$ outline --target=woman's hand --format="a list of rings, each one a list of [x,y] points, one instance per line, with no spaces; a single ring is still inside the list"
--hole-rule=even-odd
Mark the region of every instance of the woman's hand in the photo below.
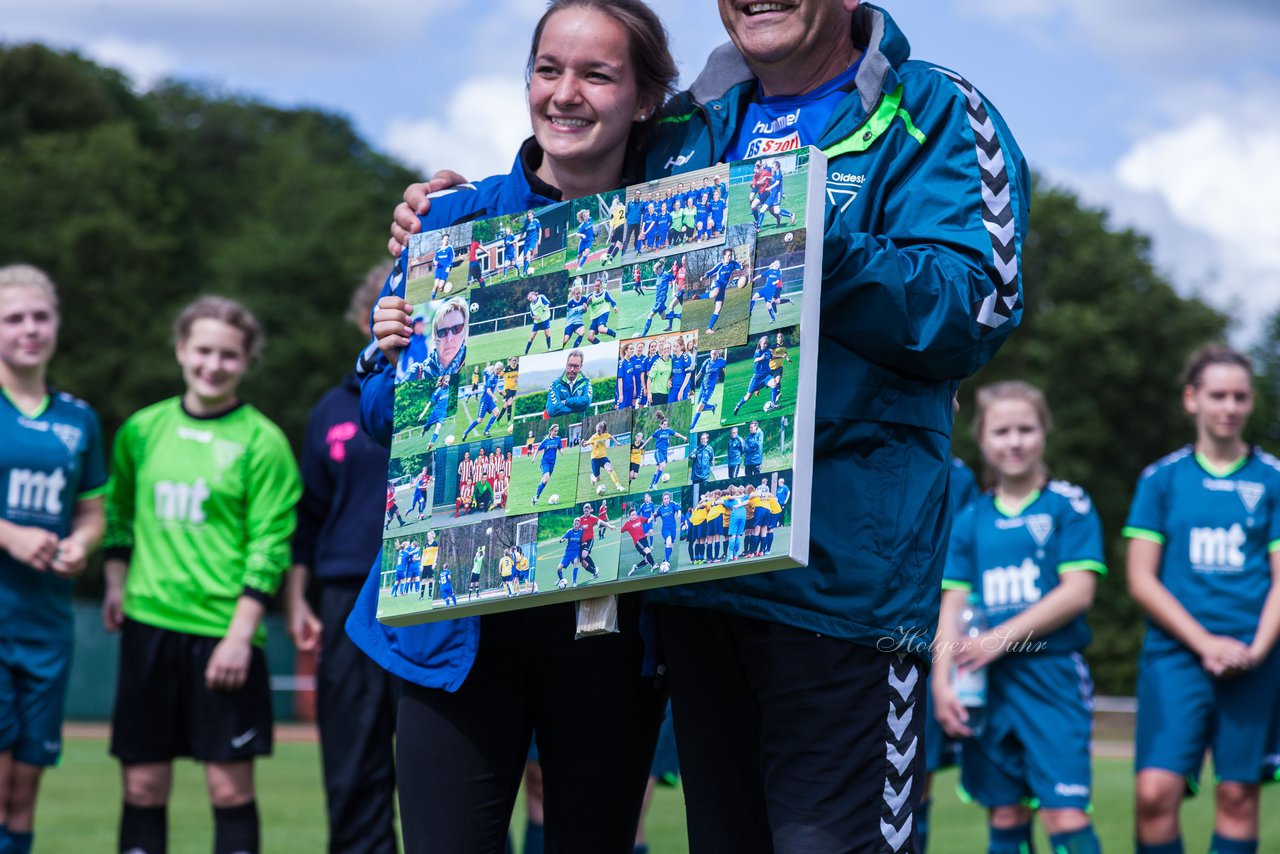
[[[218,643],[210,657],[205,674],[206,684],[211,690],[232,691],[240,689],[247,679],[252,647],[250,642],[228,637]]]
[[[75,576],[82,572],[87,564],[87,551],[83,542],[77,536],[69,536],[59,542],[54,558],[50,566],[53,572],[66,576]]]
[[[1256,663],[1250,653],[1249,647],[1240,641],[1230,637],[1214,635],[1209,635],[1197,651],[1201,658],[1202,667],[1216,678],[1231,677],[1249,669]]]
[[[466,178],[451,170],[440,170],[427,182],[410,184],[403,193],[403,201],[395,209],[390,229],[392,236],[388,243],[388,251],[394,257],[398,257],[407,246],[411,235],[421,231],[420,215],[425,215],[430,209],[429,194],[466,183]]]
[[[394,363],[400,350],[408,345],[412,334],[411,317],[413,306],[404,299],[394,296],[384,296],[378,302],[373,313],[373,334],[379,348],[389,362]]]
[[[58,537],[51,532],[35,527],[13,524],[5,526],[5,537],[0,545],[17,561],[40,571],[45,571],[51,568],[59,547]]]
[[[1002,657],[1006,650],[1005,638],[998,635],[991,630],[974,639],[962,641],[953,655],[952,662],[957,669],[966,672],[980,669],[987,666]]]
[[[966,709],[960,702],[956,693],[947,681],[934,680],[932,687],[933,699],[933,714],[946,733],[953,738],[967,738],[973,735],[972,729],[967,725],[969,717]]]

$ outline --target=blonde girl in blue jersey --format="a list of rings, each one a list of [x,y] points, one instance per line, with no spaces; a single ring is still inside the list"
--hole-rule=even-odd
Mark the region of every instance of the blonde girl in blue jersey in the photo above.
[[[1092,685],[1081,652],[1090,637],[1083,618],[1093,602],[1098,577],[1104,573],[1101,525],[1088,497],[1080,487],[1050,479],[1043,455],[1052,418],[1042,392],[1027,383],[1014,381],[978,389],[975,430],[992,490],[960,513],[954,522],[946,566],[932,680],[935,716],[950,736],[967,738],[961,758],[961,784],[989,813],[989,853],[1022,854],[1032,845],[1030,799],[1039,801],[1039,815],[1055,854],[1093,854],[1101,850],[1090,820]],[[982,669],[987,673],[985,720],[971,719],[952,685],[954,673]],[[974,597],[984,606],[993,626],[977,639],[961,639],[957,631],[961,611]]]
[[[32,850],[35,807],[42,772],[60,759],[62,722],[73,636],[71,593],[73,582],[102,537],[104,526],[103,498],[107,474],[97,417],[85,403],[49,388],[46,371],[56,349],[60,318],[56,289],[46,273],[27,265],[0,267],[0,542],[0,738],[0,853],[25,854]]]
[[[1195,443],[1150,465],[1140,478],[1124,532],[1128,540],[1128,582],[1131,595],[1147,615],[1147,629],[1139,665],[1136,747],[1136,835],[1140,854],[1183,852],[1178,813],[1183,796],[1195,791],[1206,748],[1212,753],[1216,779],[1214,832],[1210,850],[1222,854],[1259,851],[1260,782],[1271,728],[1280,713],[1280,656],[1274,649],[1280,630],[1280,466],[1280,460],[1244,442],[1243,431],[1254,406],[1251,362],[1226,346],[1206,345],[1192,355],[1185,370],[1182,404],[1195,423]]]

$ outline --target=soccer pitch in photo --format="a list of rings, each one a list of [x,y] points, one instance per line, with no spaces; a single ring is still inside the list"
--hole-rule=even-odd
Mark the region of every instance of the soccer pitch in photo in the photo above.
[[[507,510],[509,516],[540,512],[556,506],[561,507],[576,503],[579,463],[583,456],[576,447],[568,447],[558,453],[556,466],[536,505],[531,504],[541,480],[541,452],[535,451],[531,456],[513,455],[510,491]],[[556,505],[551,504],[551,496],[558,496]]]
[[[775,330],[798,325],[800,321],[801,311],[801,282],[798,281],[784,286],[783,299],[776,311],[776,318],[770,318],[767,307],[763,301],[756,301],[753,307],[749,307],[749,336],[754,336]],[[756,281],[754,290],[758,290],[760,283]]]
[[[729,365],[725,370],[724,399],[726,411],[721,414],[721,423],[726,426],[745,425],[751,421],[782,415],[790,415],[795,412],[799,369],[800,348],[796,346],[788,349],[793,363],[784,363],[784,372],[781,378],[781,391],[776,409],[771,407],[769,412],[764,411],[765,402],[772,402],[772,390],[766,386],[743,405],[735,416],[733,410],[747,393],[753,374],[753,364],[750,358]]]
[[[544,274],[560,271],[564,269],[566,260],[566,250],[562,248],[546,255],[538,255],[531,261],[528,275],[522,275],[514,269],[508,269],[503,276],[501,265],[484,272],[484,284],[475,290],[498,284],[509,283],[527,278],[535,278]]]
[[[505,362],[509,356],[525,356],[525,348],[530,339],[531,326],[525,326],[479,335],[473,335],[469,338],[467,346],[467,365],[487,365],[497,361]],[[553,318],[550,331],[550,349],[544,332],[537,332],[528,353],[535,354],[561,350],[564,337],[564,326],[563,317]]]
[[[730,286],[725,296],[719,317],[713,331],[707,333],[707,328],[714,306],[713,300],[697,298],[687,293],[683,308],[682,329],[687,330],[700,330],[699,347],[704,352],[712,348],[723,348],[746,345],[749,332],[749,306],[751,291],[749,287],[738,287]],[[699,285],[705,295],[706,282]]]
[[[687,449],[684,445],[672,448],[664,473],[670,477],[666,482],[661,480],[655,485],[650,485],[657,467],[652,461],[652,452],[646,450],[646,462],[642,464],[638,476],[630,484],[628,491],[632,496],[654,491],[655,504],[660,498],[660,493],[664,490],[678,490],[688,485],[689,461],[683,457]],[[677,454],[681,456],[678,460],[671,457]],[[629,477],[629,462],[627,471]]]
[[[629,436],[627,443],[613,446],[606,451],[622,489],[615,487],[607,472],[602,469],[597,484],[591,484],[592,467],[590,449],[582,449],[579,455],[581,459],[578,470],[577,503],[589,502],[601,498],[610,498],[624,494],[627,489],[627,479],[629,460]],[[600,486],[604,487],[603,492],[598,491]]]
[[[393,442],[394,457],[398,459],[427,452],[434,429],[430,428],[423,434],[422,425],[414,425],[394,435]],[[477,406],[473,400],[468,399],[460,402],[454,415],[448,416],[441,423],[435,447],[441,447],[447,444],[447,437],[454,436],[455,443],[459,442],[463,430],[470,424]],[[501,429],[506,430],[505,423]]]
[[[696,426],[691,426],[690,443],[694,442],[696,438],[695,434],[719,428],[722,422],[722,411],[724,403],[724,384],[720,382],[710,397],[709,402],[715,409],[704,409],[701,414],[697,416]],[[694,388],[690,396],[693,401],[693,410],[696,414],[701,388],[700,384]],[[728,375],[728,369],[726,369],[726,378]]]
[[[765,214],[763,226],[759,232],[760,236],[806,226],[805,217],[808,195],[807,172],[784,174],[784,194],[780,208],[795,214],[795,224],[791,223],[790,218],[784,217],[779,224],[771,212]],[[734,184],[730,196],[727,221],[730,226],[755,223],[750,207],[751,195],[750,184]]]
[[[617,580],[620,544],[618,530],[609,531],[597,525],[595,541],[591,556],[599,572],[599,579],[593,578],[584,566],[578,566],[576,586],[573,577],[574,568],[572,564],[564,570],[565,580],[572,586],[582,587]],[[556,590],[557,572],[564,555],[566,545],[555,535],[539,542],[537,547],[539,559],[533,575],[540,593]],[[572,527],[571,522],[565,527],[566,531]],[[617,520],[611,520],[611,524],[618,525]]]
[[[652,276],[642,282],[645,291],[643,295],[635,293],[629,281],[621,292],[612,292],[619,308],[615,321],[620,340],[639,338],[645,334],[644,328],[649,312],[654,308],[655,302],[653,280]],[[682,319],[677,316],[672,323],[672,328],[667,330],[668,320],[660,314],[655,314],[647,334],[651,337],[659,334],[679,332],[682,328]],[[675,300],[674,287],[668,294],[668,309],[680,314],[681,306]]]

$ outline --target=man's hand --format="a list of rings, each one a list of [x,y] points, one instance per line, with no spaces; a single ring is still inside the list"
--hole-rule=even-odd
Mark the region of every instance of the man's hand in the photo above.
[[[211,690],[232,691],[240,689],[246,681],[251,657],[251,642],[237,638],[227,637],[218,643],[210,657],[205,674],[206,684]]]
[[[410,184],[403,193],[403,201],[395,208],[392,225],[390,229],[392,236],[388,243],[388,251],[394,257],[399,257],[403,249],[407,247],[410,236],[421,231],[421,224],[418,217],[426,214],[430,208],[429,194],[466,183],[466,178],[451,170],[440,170],[427,182]]]
[[[384,296],[378,302],[373,313],[372,332],[379,348],[387,360],[394,364],[401,349],[408,346],[412,334],[411,317],[413,306],[404,299],[394,296]]]

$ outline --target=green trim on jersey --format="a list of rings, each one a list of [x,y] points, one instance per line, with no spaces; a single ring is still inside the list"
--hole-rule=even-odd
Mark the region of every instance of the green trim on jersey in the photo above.
[[[1166,541],[1165,536],[1158,532],[1136,527],[1127,526],[1122,529],[1122,536],[1131,539],[1140,539],[1149,541],[1163,546]]]
[[[34,410],[30,411],[25,410],[12,396],[7,388],[0,386],[0,392],[17,411],[22,415],[30,419],[38,419],[47,411],[51,403],[51,396],[46,393],[41,401]]]
[[[998,495],[994,496],[994,505],[998,512],[1007,517],[1011,518],[1019,516],[1041,496],[1041,489],[1035,489],[1025,498],[1021,504],[1016,507],[1012,507],[1004,503]]]
[[[1228,477],[1238,471],[1245,466],[1251,457],[1252,453],[1247,453],[1225,467],[1219,467],[1212,464],[1201,452],[1195,451],[1194,456],[1195,460],[1206,472],[1215,477],[1221,478]]]
[[[114,445],[106,547],[132,549],[124,596],[124,614],[139,622],[177,632],[214,637],[224,637],[240,597],[247,589],[273,595],[290,563],[289,541],[295,526],[294,508],[301,494],[300,478],[288,443],[280,429],[252,406],[243,406],[214,419],[196,419],[184,411],[177,397],[136,412],[121,428]],[[262,644],[266,631],[260,627],[254,643]]]
[[[941,586],[943,590],[957,590],[967,592],[972,591],[972,583],[949,579],[942,579]]]
[[[109,483],[96,488],[82,492],[77,495],[77,500],[88,500],[107,495],[110,490]]]
[[[1271,554],[1279,550],[1280,550],[1280,538],[1272,541],[1268,544],[1267,551],[1268,554]]]
[[[1097,573],[1102,576],[1106,576],[1108,572],[1106,565],[1099,561],[1093,560],[1079,560],[1075,561],[1069,561],[1062,563],[1057,566],[1057,572],[1061,575],[1062,573],[1080,571],[1092,571]]]

